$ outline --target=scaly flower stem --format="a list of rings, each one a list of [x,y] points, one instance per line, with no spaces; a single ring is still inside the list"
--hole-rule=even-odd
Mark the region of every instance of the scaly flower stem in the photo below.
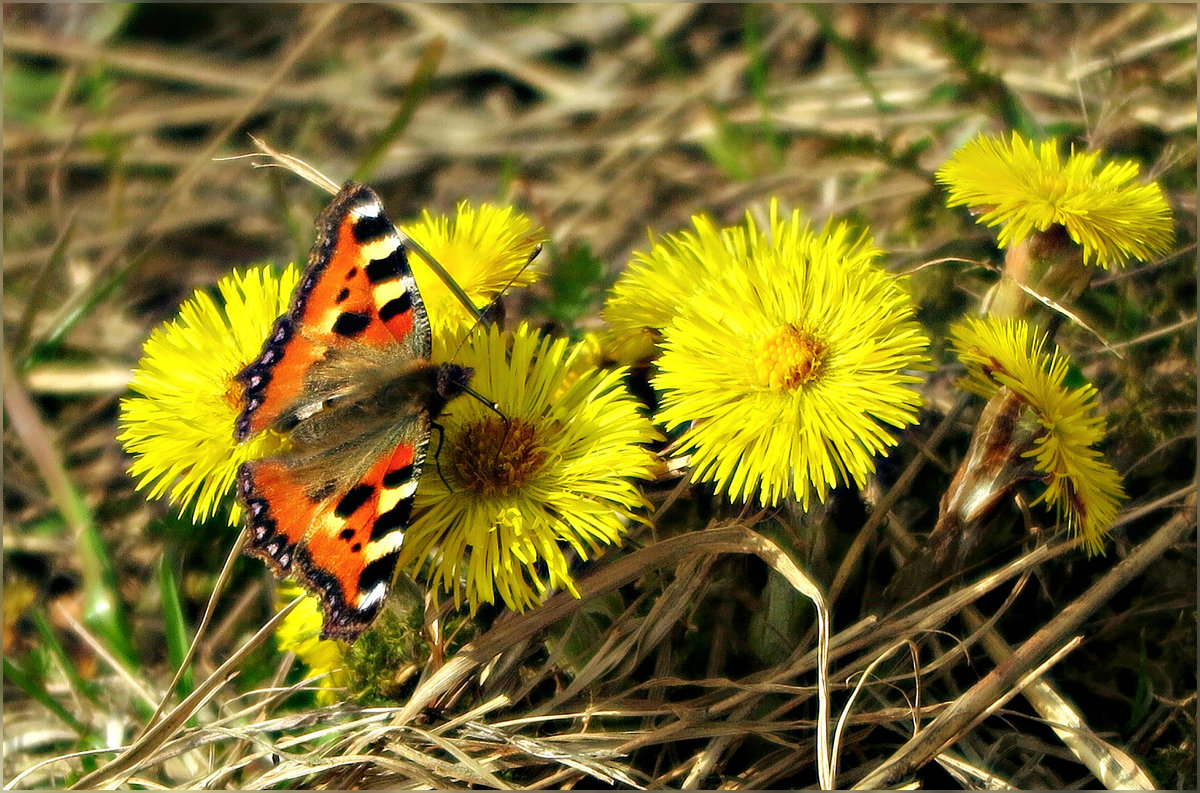
[[[1025,288],[1061,304],[1068,302],[1079,296],[1089,283],[1093,269],[1084,265],[1081,248],[1072,242],[1065,228],[1061,226],[1052,226],[1044,231],[1038,231],[1010,247],[1007,251],[1001,281],[997,283],[983,300],[982,313],[997,317],[1022,317],[1039,326],[1046,326],[1046,321],[1054,316],[1050,309],[1035,299]]]
[[[901,601],[911,600],[940,581],[964,570],[977,557],[976,550],[984,544],[986,525],[999,506],[1010,499],[1018,486],[1039,477],[1032,459],[1024,455],[1034,444],[1041,427],[1034,410],[1011,389],[1002,386],[987,403],[977,425],[967,452],[940,504],[938,520],[923,549],[909,561],[895,578],[894,596]]]

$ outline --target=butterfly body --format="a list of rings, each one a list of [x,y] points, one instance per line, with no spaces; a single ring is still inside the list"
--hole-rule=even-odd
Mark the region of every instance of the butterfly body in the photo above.
[[[244,553],[263,560],[278,577],[292,576],[320,599],[324,615],[322,637],[353,641],[374,619],[390,586],[423,464],[432,424],[448,400],[464,391],[472,371],[455,365],[432,363],[430,323],[408,265],[406,249],[374,191],[348,182],[317,220],[318,236],[288,312],[277,320],[259,356],[236,377],[243,387],[242,410],[235,423],[235,437],[240,441],[269,429],[286,436],[279,454],[244,464],[238,474],[237,493],[246,510],[249,539]]]

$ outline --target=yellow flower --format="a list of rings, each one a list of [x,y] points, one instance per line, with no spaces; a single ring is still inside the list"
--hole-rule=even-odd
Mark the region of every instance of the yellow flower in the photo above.
[[[310,671],[312,676],[325,675],[318,683],[317,701],[321,704],[332,704],[338,700],[336,689],[344,688],[350,680],[343,653],[344,644],[335,640],[324,640],[320,638],[323,622],[323,614],[318,600],[313,595],[306,595],[299,604],[285,617],[276,630],[275,639],[280,652],[293,652]],[[289,580],[278,585],[277,592],[277,609],[281,608],[305,592]]]
[[[691,295],[704,290],[731,268],[744,267],[747,261],[772,245],[781,248],[806,244],[807,227],[796,224],[774,224],[773,231],[785,236],[769,241],[756,232],[749,216],[747,225],[718,228],[708,216],[694,215],[692,221],[695,230],[669,234],[653,244],[648,252],[635,252],[630,263],[614,284],[602,313],[607,328],[602,338],[606,352],[621,363],[632,364],[652,357],[663,331],[676,315],[678,306],[685,304]],[[837,230],[848,260],[857,260],[877,255],[866,235],[851,240],[848,226]],[[773,201],[770,210],[773,224],[778,207]]]
[[[478,307],[483,307],[508,286],[528,286],[538,278],[537,270],[527,266],[530,256],[544,236],[529,217],[510,208],[500,208],[484,203],[476,210],[465,200],[458,204],[454,218],[434,217],[425,210],[418,222],[404,226],[404,232],[435,258]],[[429,318],[437,326],[467,321],[466,310],[443,282],[429,268],[420,255],[411,255],[410,260]]]
[[[721,275],[718,269],[723,261],[745,255],[746,237],[738,228],[718,230],[711,219],[703,215],[696,215],[691,219],[696,232],[685,231],[668,235],[652,245],[649,252],[634,252],[632,260],[617,279],[604,306],[602,316],[608,327],[604,346],[618,361],[629,364],[650,357],[663,329],[674,317],[676,306],[686,301],[691,293],[708,281]]]
[[[1104,438],[1106,421],[1095,406],[1096,389],[1090,384],[1071,390],[1063,385],[1070,365],[1056,350],[1051,356],[1043,355],[1046,335],[1034,337],[1028,324],[1018,319],[970,319],[951,328],[952,343],[969,371],[962,387],[988,398],[1002,386],[1007,386],[1034,410],[1044,431],[1024,456],[1034,458],[1036,470],[1044,477],[1048,488],[1034,503],[1045,502],[1053,506],[1070,531],[1080,533],[1090,555],[1102,552],[1105,534],[1116,518],[1118,503],[1125,497],[1119,474],[1105,461],[1101,453],[1093,447]]]
[[[642,447],[658,435],[622,387],[623,370],[573,372],[581,346],[571,347],[565,339],[551,340],[522,324],[509,339],[495,327],[472,334],[459,352],[457,362],[475,369],[471,388],[499,404],[502,416],[471,397],[454,400],[439,421],[445,429],[440,454],[429,461],[416,500],[416,517],[406,533],[400,565],[412,565],[418,574],[427,567],[433,585],[453,594],[457,606],[464,594],[471,608],[500,599],[518,612],[541,601],[553,587],[576,593],[564,545],[586,560],[619,541],[627,523],[646,502],[633,480],[649,478],[654,457]],[[435,361],[448,355],[435,338]]]
[[[681,453],[691,452],[692,478],[715,482],[718,490],[744,502],[756,497],[770,506],[793,494],[806,509],[813,493],[822,500],[832,486],[853,480],[861,486],[874,468],[874,457],[896,443],[889,430],[914,424],[921,397],[909,386],[921,380],[905,370],[929,367],[924,351],[929,342],[913,317],[916,308],[897,280],[874,264],[878,252],[865,237],[852,235],[847,225],[830,225],[815,235],[797,212],[782,220],[772,202],[769,233],[764,234],[750,217],[738,234],[745,242],[734,251],[709,250],[714,257],[702,264],[706,284],[680,305],[677,315],[664,331],[664,349],[653,385],[664,393],[658,420],[670,429],[689,425],[676,443]]]
[[[596,370],[605,363],[605,355],[602,340],[599,334],[593,331],[586,331],[576,344],[572,354],[572,364],[554,396],[559,397],[581,377]]]
[[[169,490],[168,499],[182,510],[194,502],[191,519],[197,523],[213,515],[220,500],[231,491],[240,464],[273,451],[280,439],[272,433],[264,433],[243,445],[233,441],[234,422],[241,408],[241,388],[232,378],[257,356],[274,320],[286,310],[300,273],[291,265],[279,276],[265,266],[226,276],[217,283],[223,306],[201,289],[181,306],[178,318],[156,329],[144,345],[143,355],[133,373],[130,388],[136,395],[120,401],[121,443],[134,458],[129,470],[140,490],[150,486],[149,498],[158,498]],[[232,526],[240,521],[240,509],[234,504],[229,520]]]
[[[1106,163],[1097,173],[1101,153],[1077,154],[1072,150],[1065,164],[1061,162],[1057,141],[1047,141],[1037,147],[1014,132],[1010,143],[981,135],[958,150],[938,171],[937,180],[949,188],[948,206],[966,205],[982,211],[978,221],[991,226],[1002,225],[998,242],[1006,248],[1054,225],[1064,226],[1072,240],[1083,248],[1083,262],[1108,268],[1112,264],[1124,265],[1130,258],[1144,261],[1168,251],[1173,235],[1171,212],[1158,183],[1134,184],[1140,168],[1132,161]]]

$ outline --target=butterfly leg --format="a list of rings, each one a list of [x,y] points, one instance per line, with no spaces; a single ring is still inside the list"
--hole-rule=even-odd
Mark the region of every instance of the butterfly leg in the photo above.
[[[449,492],[454,493],[454,489],[444,475],[440,466],[440,453],[444,440],[444,427],[439,423],[435,422],[431,422],[430,427],[431,431],[436,431],[438,440],[436,447],[433,453],[434,462],[439,478]]]

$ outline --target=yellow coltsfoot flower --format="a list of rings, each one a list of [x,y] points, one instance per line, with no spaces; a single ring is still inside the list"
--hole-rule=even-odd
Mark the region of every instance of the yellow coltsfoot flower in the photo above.
[[[716,257],[688,276],[689,284],[702,276],[708,281],[683,302],[664,332],[663,351],[653,383],[664,395],[657,420],[669,429],[687,427],[675,444],[681,454],[690,453],[693,479],[713,482],[733,499],[775,505],[782,498],[795,496],[806,509],[812,495],[823,501],[830,488],[853,481],[861,486],[874,468],[874,458],[896,443],[890,429],[913,425],[922,399],[910,386],[921,380],[910,371],[929,367],[925,352],[928,340],[914,319],[915,307],[899,281],[873,263],[879,251],[844,223],[813,233],[797,212],[781,219],[773,202],[766,234],[749,218],[738,234],[745,242],[735,251],[709,249]]]
[[[742,268],[752,257],[761,255],[773,246],[780,249],[805,245],[811,234],[804,224],[777,223],[777,205],[771,203],[772,235],[770,239],[755,230],[752,219],[748,224],[719,228],[711,218],[701,214],[692,217],[693,229],[666,235],[653,243],[647,252],[635,252],[613,287],[601,314],[607,326],[603,339],[605,350],[621,363],[630,364],[653,357],[659,352],[655,346],[681,306],[694,294],[704,291],[729,270]],[[869,259],[879,254],[865,234],[852,239],[848,227],[842,226],[837,232],[847,260],[855,262]]]
[[[570,548],[584,560],[619,542],[627,525],[647,503],[634,481],[650,478],[655,458],[643,446],[659,436],[621,384],[623,370],[578,372],[574,362],[586,350],[563,339],[551,340],[522,324],[509,339],[494,327],[471,335],[455,359],[475,370],[471,388],[499,404],[499,413],[475,399],[461,398],[451,404],[440,420],[445,432],[439,455],[431,460],[416,499],[415,517],[405,536],[400,564],[427,571],[433,585],[453,595],[457,605],[464,596],[472,609],[499,599],[518,612],[541,601],[555,587],[576,593],[565,549]],[[435,349],[435,361],[448,353]]]
[[[538,278],[538,270],[527,265],[538,244],[544,240],[544,235],[529,217],[509,207],[502,208],[485,203],[476,208],[466,201],[458,203],[454,217],[435,217],[425,210],[418,221],[403,226],[403,231],[438,261],[477,307],[482,308],[509,286],[527,286]],[[440,278],[433,274],[418,254],[410,253],[410,263],[431,321],[439,326],[465,322],[468,318],[465,309]]]
[[[937,171],[937,180],[949,189],[948,206],[966,205],[979,213],[978,222],[1001,227],[998,242],[1004,249],[1057,225],[1065,228],[1072,241],[1081,247],[1083,262],[1107,268],[1114,264],[1123,265],[1131,259],[1146,261],[1167,251],[1173,238],[1172,214],[1158,183],[1136,184],[1140,169],[1134,161],[1109,162],[1100,167],[1101,153],[1071,153],[1063,163],[1056,140],[1035,145],[1014,132],[1010,141],[982,135],[963,146]]]
[[[969,391],[991,398],[1003,387],[1014,393],[1033,411],[1042,430],[1022,456],[1033,459],[1035,471],[1045,480],[1047,491],[1033,503],[1044,502],[1052,506],[1071,532],[1078,532],[1090,554],[1103,552],[1105,534],[1116,518],[1118,506],[1124,495],[1120,476],[1094,447],[1104,438],[1106,421],[1096,406],[1096,389],[1089,384],[1071,390],[1064,385],[1069,366],[1067,359],[1058,353],[1043,354],[1046,335],[1035,336],[1028,324],[1018,319],[970,319],[951,328],[952,343],[969,372],[961,385]]]
[[[719,229],[708,216],[696,215],[692,219],[694,230],[669,234],[653,244],[648,252],[634,251],[631,262],[620,274],[603,308],[602,316],[607,326],[604,341],[606,350],[621,363],[630,364],[653,357],[663,329],[675,315],[676,307],[707,282],[720,276],[720,269],[726,261],[743,259],[747,253],[744,230],[737,228]]]
[[[145,343],[142,357],[134,370],[130,388],[136,395],[120,401],[121,444],[134,458],[129,470],[139,490],[149,487],[149,499],[164,495],[182,510],[192,503],[192,520],[197,523],[210,517],[223,497],[231,491],[240,464],[273,451],[281,440],[273,433],[264,433],[244,444],[234,442],[234,422],[241,409],[242,390],[233,377],[257,356],[275,319],[286,310],[300,272],[290,265],[280,276],[268,267],[253,268],[224,277],[217,283],[221,306],[203,289],[182,305],[177,318],[156,329]],[[240,522],[240,510],[234,505],[229,518],[231,526]]]

